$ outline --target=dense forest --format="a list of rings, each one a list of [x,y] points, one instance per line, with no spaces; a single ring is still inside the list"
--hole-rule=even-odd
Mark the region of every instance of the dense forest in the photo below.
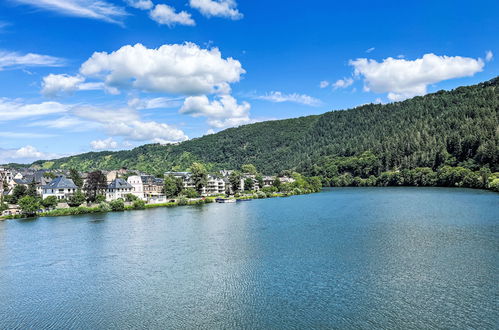
[[[33,165],[48,168],[76,168],[80,170],[129,168],[154,173],[160,173],[166,170],[185,170],[195,161],[204,162],[211,170],[240,168],[242,164],[254,164],[263,174],[276,174],[284,170],[293,170],[309,175],[321,176],[325,185],[354,185],[353,180],[362,181],[360,185],[370,185],[368,179],[378,178],[387,173],[405,173],[406,178],[396,179],[403,184],[410,182],[408,171],[431,171],[435,173],[444,168],[458,168],[479,175],[480,171],[493,173],[499,171],[499,76],[487,82],[416,97],[405,101],[387,104],[369,104],[346,110],[328,112],[321,115],[258,123],[225,130],[221,132],[173,145],[145,145],[128,151],[110,152],[93,152],[51,161],[38,161]]]

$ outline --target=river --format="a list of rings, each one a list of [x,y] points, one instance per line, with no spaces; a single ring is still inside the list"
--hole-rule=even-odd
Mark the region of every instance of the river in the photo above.
[[[473,328],[495,329],[499,323],[499,194],[480,190],[433,188],[343,188],[327,189],[317,194],[249,201],[233,204],[215,204],[76,216],[0,221],[0,329],[48,328],[61,329],[201,328],[210,329],[348,328],[407,329]]]

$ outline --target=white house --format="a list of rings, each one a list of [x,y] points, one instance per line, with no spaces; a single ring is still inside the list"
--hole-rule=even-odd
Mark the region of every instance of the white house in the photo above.
[[[134,189],[134,187],[126,181],[120,178],[117,178],[110,183],[107,188],[106,199],[108,201],[115,200],[120,198],[124,199],[127,194],[132,194]]]
[[[139,198],[144,200],[145,198],[144,189],[144,185],[141,176],[135,175],[133,176],[128,177],[127,182],[134,188],[132,194]]]
[[[68,179],[63,176],[59,176],[51,181],[50,183],[42,187],[42,197],[45,198],[49,196],[56,196],[57,199],[65,199],[69,197],[76,192],[78,188],[71,179]]]

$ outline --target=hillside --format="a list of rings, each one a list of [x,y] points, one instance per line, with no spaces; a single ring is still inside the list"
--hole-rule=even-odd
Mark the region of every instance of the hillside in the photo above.
[[[462,166],[472,169],[487,165],[494,171],[499,171],[499,76],[489,81],[477,85],[457,88],[451,91],[443,91],[390,104],[370,104],[347,110],[327,112],[321,115],[274,121],[269,121],[228,129],[218,133],[187,141],[177,145],[162,146],[158,144],[146,145],[128,151],[110,152],[92,152],[50,161],[39,161],[32,164],[48,168],[76,168],[80,170],[130,168],[154,173],[172,169],[179,170],[185,169],[194,161],[201,161],[209,164],[212,169],[237,168],[246,163],[252,163],[265,174],[273,174],[286,169],[294,169],[311,174],[318,174],[328,166],[341,166],[341,162],[348,161],[362,162],[369,159],[369,169],[364,175],[394,169],[422,167],[437,168],[442,165]]]

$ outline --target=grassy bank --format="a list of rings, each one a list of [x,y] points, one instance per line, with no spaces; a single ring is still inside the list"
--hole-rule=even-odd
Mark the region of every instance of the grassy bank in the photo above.
[[[39,213],[35,217],[50,217],[67,216],[88,214],[97,213],[115,212],[150,209],[164,207],[189,206],[193,206],[214,203],[217,197],[211,196],[210,197],[195,199],[188,199],[184,197],[180,197],[173,202],[160,203],[156,204],[146,204],[142,201],[134,201],[131,205],[127,205],[121,200],[100,203],[98,206],[92,207],[84,206],[56,209]],[[260,192],[249,194],[238,195],[234,198],[238,200],[259,199],[278,197],[284,197],[294,195],[313,193],[310,191],[299,191],[295,190],[287,193],[277,192],[268,193]],[[17,219],[28,218],[24,215],[11,215],[0,217],[0,220]]]

